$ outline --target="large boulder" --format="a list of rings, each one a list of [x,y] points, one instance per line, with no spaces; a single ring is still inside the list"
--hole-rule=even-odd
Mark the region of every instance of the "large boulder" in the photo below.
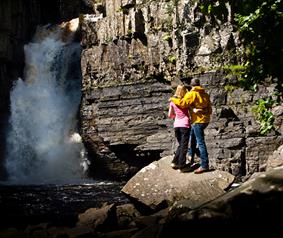
[[[177,170],[175,170],[170,167],[170,163],[172,160],[172,156],[168,156],[152,163],[141,170],[133,177],[132,177],[122,189],[122,191],[130,197],[134,201],[140,204],[144,205],[152,210],[156,210],[164,206],[161,205],[171,205],[176,201],[186,199],[188,202],[188,206],[192,209],[197,207],[204,203],[209,201],[225,193],[225,189],[229,188],[234,180],[234,176],[227,172],[214,170],[203,174],[186,173],[182,173]]]
[[[176,230],[181,233],[190,229],[194,232],[203,234],[216,235],[218,237],[222,234],[227,235],[227,232],[233,232],[233,236],[240,237],[244,234],[248,237],[252,234],[252,237],[263,236],[264,232],[267,232],[268,236],[278,233],[282,224],[280,217],[283,212],[283,166],[272,168],[266,172],[259,173],[238,187],[207,203],[193,210],[187,210],[183,212],[171,212],[164,226],[163,234],[159,237],[169,237],[175,234]],[[201,230],[204,226],[207,230]]]
[[[283,165],[283,145],[282,145],[275,151],[274,152],[270,157],[269,155],[269,157],[266,164],[266,169],[267,171],[273,168]]]

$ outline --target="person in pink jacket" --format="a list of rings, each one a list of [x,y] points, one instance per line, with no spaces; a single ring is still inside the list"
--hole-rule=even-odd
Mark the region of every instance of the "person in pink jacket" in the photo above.
[[[205,90],[200,84],[199,78],[194,78],[191,83],[192,89],[188,92],[186,94],[182,99],[171,97],[170,100],[172,102],[180,108],[186,110],[190,107],[192,125],[191,130],[191,144],[189,153],[191,158],[191,163],[193,163],[194,157],[196,150],[196,145],[198,144],[200,155],[201,162],[200,167],[195,170],[194,173],[199,174],[204,172],[209,171],[209,161],[207,149],[205,141],[205,136],[204,129],[208,126],[212,112],[212,108],[209,94]]]
[[[172,102],[170,102],[169,106],[168,117],[170,118],[174,118],[174,125],[173,123],[174,128],[175,136],[178,142],[178,146],[173,158],[171,165],[172,168],[177,169],[181,169],[185,167],[186,167],[186,156],[188,149],[188,147],[191,123],[190,124],[190,119],[188,107],[185,107],[181,108],[177,106]],[[183,85],[178,85],[174,97],[181,99],[184,97],[187,92],[187,88]]]

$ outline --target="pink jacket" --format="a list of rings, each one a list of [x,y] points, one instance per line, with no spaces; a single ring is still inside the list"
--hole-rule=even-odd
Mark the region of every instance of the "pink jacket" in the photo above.
[[[190,120],[188,108],[182,109],[177,106],[172,102],[170,102],[169,106],[168,117],[171,118],[175,118],[174,123],[174,128],[179,127],[191,128],[190,127]]]

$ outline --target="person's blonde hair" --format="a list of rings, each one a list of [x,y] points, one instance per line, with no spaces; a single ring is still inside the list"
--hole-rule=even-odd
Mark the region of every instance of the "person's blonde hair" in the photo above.
[[[183,85],[178,85],[175,92],[174,96],[178,97],[179,98],[183,98],[187,92],[187,88]]]

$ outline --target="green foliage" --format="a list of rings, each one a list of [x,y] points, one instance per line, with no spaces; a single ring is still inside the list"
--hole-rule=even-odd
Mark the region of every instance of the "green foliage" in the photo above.
[[[209,17],[211,23],[218,24],[225,23],[228,19],[227,3],[231,6],[231,22],[235,30],[239,32],[240,39],[244,48],[240,62],[237,58],[235,65],[224,66],[224,70],[227,74],[227,78],[233,79],[236,77],[236,81],[230,82],[225,86],[228,91],[233,89],[234,86],[239,86],[250,90],[257,91],[259,85],[269,79],[269,83],[275,83],[277,92],[277,100],[282,102],[283,92],[283,45],[282,41],[283,37],[283,0],[217,0],[195,0],[198,6],[198,10]],[[273,129],[274,116],[270,110],[275,102],[270,98],[259,99],[253,107],[253,111],[261,126],[260,133],[265,134]]]
[[[128,29],[127,31],[127,35],[129,35],[133,34],[133,30],[132,29]]]
[[[168,57],[168,61],[173,64],[175,64],[177,59],[175,55],[169,55]]]
[[[162,20],[161,24],[162,24],[161,30],[166,32],[170,32],[173,31],[173,20],[171,16],[166,17],[168,18]]]
[[[165,41],[171,41],[172,39],[171,34],[167,32],[166,32],[163,37],[162,39]]]
[[[113,41],[113,37],[106,37],[105,42],[105,43],[109,44]]]
[[[257,84],[263,81],[263,79],[269,77],[282,79],[283,71],[283,47],[282,43],[283,35],[283,0],[260,0],[256,1],[248,0],[245,1],[241,0],[241,4],[237,3],[240,7],[235,15],[235,21],[240,32],[240,36],[245,47],[246,61],[247,67],[246,72],[247,76],[246,81],[250,84]]]
[[[227,76],[226,76],[228,79],[232,77],[236,77],[237,78],[237,82],[234,82],[233,85],[237,87],[241,87],[248,90],[255,91],[253,92],[257,91],[258,87],[258,83],[255,83],[251,84],[248,79],[249,79],[247,72],[248,64],[247,62],[246,65],[227,65],[223,67],[223,69]]]
[[[129,9],[125,7],[121,6],[116,10],[116,12],[120,12],[124,14],[128,14],[129,13]]]
[[[247,89],[256,89],[258,85],[262,83],[267,78],[271,78],[274,82],[278,82],[282,81],[283,75],[283,46],[282,42],[283,36],[283,0],[217,0],[200,0],[195,2],[197,2],[199,11],[208,16],[217,24],[226,22],[228,19],[228,13],[226,5],[229,4],[232,10],[231,21],[234,25],[235,30],[240,31],[240,38],[243,44],[245,52],[242,56],[243,63],[241,62],[245,67],[244,71],[241,71],[240,83]],[[278,91],[283,92],[283,88],[281,84],[278,84]]]
[[[283,47],[282,43],[283,35],[283,0],[260,0],[256,1],[250,0],[243,0],[238,2],[238,11],[235,15],[235,23],[237,23],[238,29],[245,48],[245,62],[246,68],[240,81],[247,89],[257,90],[258,85],[262,83],[267,78],[278,82],[282,81],[283,69]],[[274,116],[270,110],[275,102],[271,97],[258,100],[252,109],[256,117],[260,124],[260,133],[263,135],[274,129]],[[277,88],[278,91],[277,96],[282,96],[283,89],[282,84],[278,83]]]
[[[200,0],[199,8],[202,13],[209,15],[218,19],[222,21],[226,21],[228,16],[228,11],[225,5],[225,3],[228,1],[226,0],[217,1],[209,0]]]
[[[240,65],[240,64],[238,65],[226,65],[222,68],[226,71],[227,74],[235,75],[241,77],[242,77],[245,72],[246,68],[246,66],[244,65]]]
[[[169,2],[166,6],[166,13],[170,16],[175,12],[175,8],[174,3]]]
[[[270,97],[266,99],[261,99],[257,100],[256,104],[252,107],[252,111],[254,114],[256,118],[260,123],[260,133],[264,135],[274,129],[274,124],[273,126],[274,119],[275,119],[273,114],[270,110],[274,104],[276,102]]]
[[[225,85],[224,87],[225,91],[230,92],[234,91],[237,87],[233,85]]]

